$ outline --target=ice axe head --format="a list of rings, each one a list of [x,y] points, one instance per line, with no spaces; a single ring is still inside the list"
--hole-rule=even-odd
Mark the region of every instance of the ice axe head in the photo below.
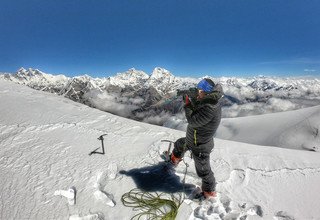
[[[108,134],[104,134],[102,135],[97,139],[100,140],[101,140],[101,141],[105,139],[102,137],[107,135]]]

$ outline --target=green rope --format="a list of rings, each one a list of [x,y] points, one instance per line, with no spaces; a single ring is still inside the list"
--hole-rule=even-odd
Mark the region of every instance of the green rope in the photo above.
[[[183,201],[182,195],[180,193],[177,197],[172,194],[169,196],[172,198],[168,198],[168,194],[162,194],[146,192],[142,191],[138,189],[133,189],[122,196],[121,200],[124,206],[131,207],[135,210],[141,211],[130,219],[135,219],[139,220],[139,219],[162,220],[174,220],[178,212],[179,207]]]

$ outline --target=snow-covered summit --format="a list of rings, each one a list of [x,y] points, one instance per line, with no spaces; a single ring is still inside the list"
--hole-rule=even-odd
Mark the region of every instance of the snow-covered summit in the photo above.
[[[181,86],[183,79],[180,79],[176,77],[169,71],[163,68],[157,67],[156,67],[151,74],[149,79],[146,84],[147,86],[151,86],[157,90],[162,96],[166,96],[165,95],[172,92]]]
[[[125,80],[126,76],[130,79],[129,80],[132,78],[137,78],[148,79],[149,77],[149,75],[143,71],[139,70],[134,69],[136,68],[132,68],[130,69],[124,73],[119,73],[119,75],[121,75]]]
[[[151,78],[160,79],[165,78],[169,78],[173,77],[173,74],[169,71],[165,69],[160,67],[156,67],[153,71],[150,77]]]
[[[0,164],[0,194],[1,200],[0,219],[65,219],[74,220],[129,219],[140,211],[124,206],[121,201],[122,195],[135,188],[148,191],[163,193],[170,198],[171,193],[184,193],[182,182],[186,168],[183,163],[170,172],[165,172],[160,154],[169,147],[166,143],[160,141],[164,139],[173,141],[184,136],[184,132],[138,122],[119,117],[69,100],[63,97],[31,89],[0,79]],[[211,154],[210,162],[217,182],[217,199],[202,203],[185,200],[178,210],[178,220],[188,220],[206,219],[210,220],[233,219],[317,219],[320,215],[320,196],[318,192],[320,179],[320,164],[318,152],[295,150],[236,142],[216,138],[214,150]],[[313,135],[319,137],[319,132],[308,130],[306,124],[296,128],[295,123],[289,124],[283,123],[276,128],[282,138],[295,140],[294,134],[301,141]],[[307,119],[313,122],[314,127],[320,123],[319,108],[309,108],[293,114],[289,113],[276,114],[284,121],[301,121]],[[250,117],[242,119],[252,131],[259,131],[265,128],[271,132],[275,122],[265,115],[259,115],[254,121]],[[184,159],[189,166],[185,178],[187,184],[197,185],[200,180],[197,176],[193,161],[187,153]],[[101,153],[101,141],[96,139],[103,134],[107,134],[104,138],[105,154],[88,154],[97,149]],[[69,195],[64,196],[60,193],[72,188],[76,190],[73,203],[69,201]],[[232,133],[242,121],[229,120],[226,124]],[[265,132],[259,132],[257,139],[265,140],[271,135]],[[244,139],[250,135],[239,132],[236,137]]]
[[[30,68],[26,69],[22,67],[14,74],[5,74],[4,73],[3,78],[14,82],[20,84],[26,85],[30,87],[38,90],[42,90],[54,93],[59,93],[60,90],[65,86],[69,79],[70,78],[63,75],[54,75],[45,73],[37,69]]]
[[[149,77],[149,75],[142,71],[138,70],[134,69],[136,68],[132,68],[127,71],[123,73],[119,73],[115,76],[109,78],[109,82],[108,83],[109,85],[118,86],[122,88],[124,88],[128,86],[133,87],[142,87]]]
[[[34,69],[30,68],[27,70],[24,68],[22,67],[17,71],[16,76],[19,77],[23,77],[30,76],[28,77],[37,76],[42,76],[44,73],[37,69]]]
[[[48,74],[43,72],[38,69],[36,69],[30,68],[26,69],[23,67],[22,67],[13,75],[17,78],[28,80],[31,80],[38,77],[39,78],[47,78],[49,81],[50,77],[52,81],[53,80],[60,78],[60,79],[63,78],[65,79],[68,78],[61,74],[60,75],[56,75]]]

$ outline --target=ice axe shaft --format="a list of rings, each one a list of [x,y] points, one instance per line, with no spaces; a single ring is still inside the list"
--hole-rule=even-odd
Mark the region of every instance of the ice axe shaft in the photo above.
[[[166,157],[169,159],[171,152],[172,144],[174,144],[174,142],[170,140],[161,140],[161,142],[168,142],[169,144],[168,149],[166,153]]]
[[[106,134],[104,134],[100,136],[96,139],[101,140],[102,148],[102,152],[98,152],[96,151],[100,148],[98,148],[88,154],[91,156],[93,154],[103,154],[104,155],[105,154],[104,143],[104,136],[108,135]]]

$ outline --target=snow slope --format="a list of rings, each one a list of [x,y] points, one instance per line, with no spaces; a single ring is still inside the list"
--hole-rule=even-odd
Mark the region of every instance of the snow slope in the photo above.
[[[219,138],[261,145],[273,146],[285,148],[300,149],[298,150],[304,149],[316,151],[320,151],[320,132],[319,134],[320,126],[319,122],[320,114],[320,105],[308,108],[292,111],[270,114],[266,114],[262,116],[251,116],[234,118],[222,119],[217,135]]]
[[[0,219],[129,219],[138,212],[122,205],[120,199],[123,194],[136,187],[147,190],[173,193],[182,191],[181,181],[186,167],[181,163],[173,174],[161,171],[162,166],[160,153],[168,147],[161,139],[175,140],[185,135],[183,132],[133,121],[100,111],[59,96],[35,90],[6,81],[0,81],[0,195]],[[320,162],[319,153],[255,145],[216,139],[211,161],[217,181],[218,198],[212,203],[199,204],[195,203],[183,203],[178,214],[180,219],[244,219],[245,215],[249,219],[320,219],[320,186]],[[57,195],[58,190],[67,190],[71,187],[76,187],[76,205],[69,205],[66,197]],[[200,180],[195,173],[193,162],[187,156],[186,161],[190,166],[185,180],[189,184],[198,184]],[[101,141],[96,139],[102,134],[108,134],[104,137],[105,155],[89,153],[101,146]],[[261,128],[259,120],[268,120],[265,115],[260,115],[258,121],[248,118],[257,133]],[[311,109],[306,109],[304,116],[319,124],[320,120],[319,115],[310,113]],[[280,118],[290,118],[293,113],[283,114]],[[259,138],[266,138],[260,133]]]

